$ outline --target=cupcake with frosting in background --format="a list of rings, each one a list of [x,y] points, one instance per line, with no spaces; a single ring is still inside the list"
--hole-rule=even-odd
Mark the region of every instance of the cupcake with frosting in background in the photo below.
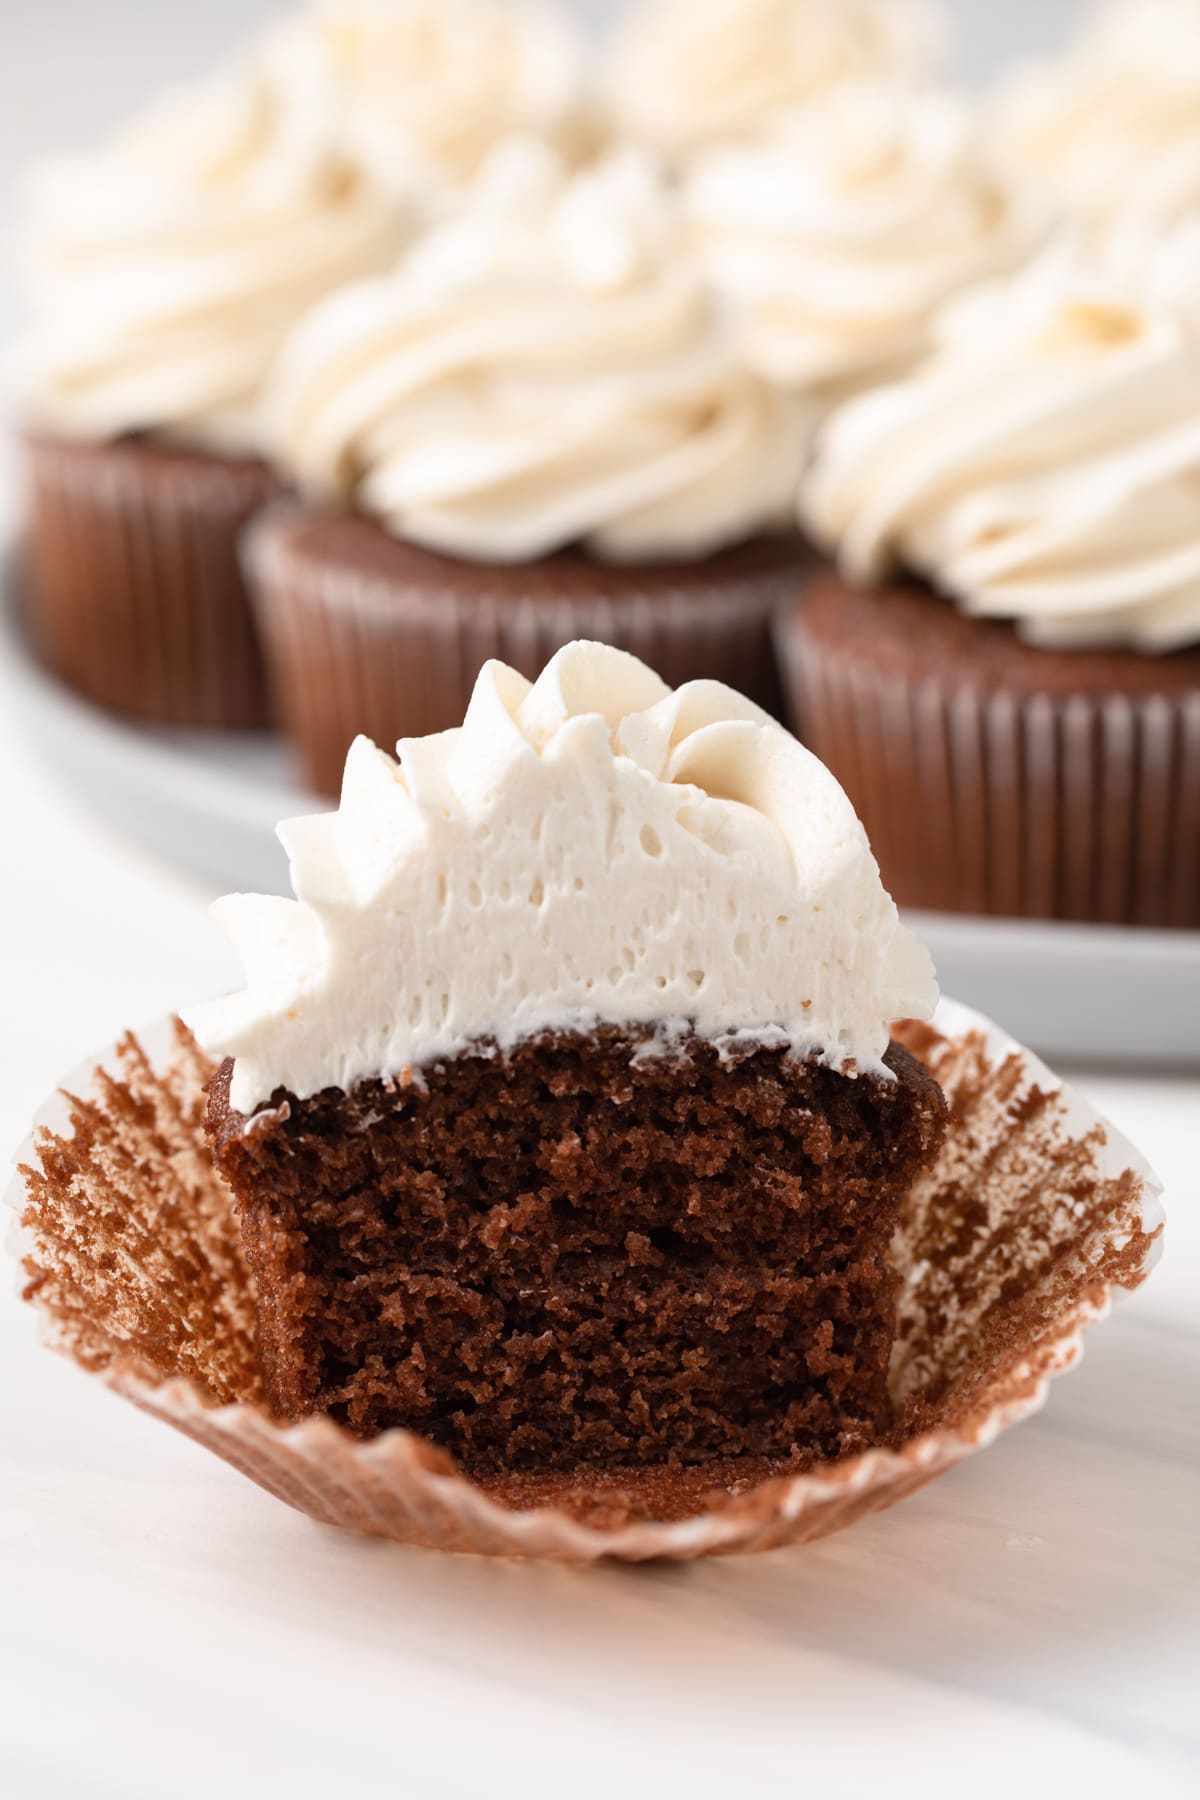
[[[1010,282],[963,297],[944,316],[936,353],[907,380],[850,401],[828,419],[803,489],[802,514],[812,535],[838,555],[842,577],[816,582],[779,623],[779,641],[805,739],[845,785],[870,834],[885,877],[901,904],[971,912],[1194,928],[1200,925],[1200,338],[1144,281],[1057,249]]]
[[[1027,190],[1006,177],[980,138],[964,104],[948,93],[896,81],[840,84],[810,104],[785,116],[759,137],[701,152],[687,171],[687,211],[708,276],[734,309],[745,360],[766,378],[803,396],[815,418],[852,390],[900,374],[930,347],[934,315],[946,300],[964,287],[1011,270],[1030,252],[1041,230],[1041,210]]]
[[[246,727],[264,722],[266,693],[235,546],[242,525],[281,485],[264,456],[258,408],[264,383],[289,329],[320,295],[395,259],[410,222],[395,196],[346,153],[329,99],[279,41],[269,37],[232,67],[200,85],[168,94],[100,149],[48,162],[29,181],[25,259],[34,323],[16,358],[28,474],[27,603],[31,626],[48,665],[90,699],[130,715],[184,725]]]
[[[760,135],[793,111],[843,82],[924,79],[939,62],[943,35],[939,12],[917,0],[728,0],[644,0],[627,6],[615,32],[606,63],[609,108],[623,132],[674,163],[685,163],[707,146]]]
[[[383,742],[447,728],[462,717],[479,667],[493,656],[532,676],[559,646],[581,635],[635,651],[674,684],[699,675],[724,678],[768,706],[779,705],[768,618],[808,559],[793,516],[804,442],[799,408],[739,361],[724,311],[690,252],[678,206],[651,162],[628,149],[572,174],[547,146],[524,138],[496,151],[462,209],[417,245],[391,276],[350,286],[313,311],[283,355],[270,409],[275,455],[306,498],[264,513],[247,540],[247,560],[277,704],[316,786],[334,792],[350,741],[359,730]]]

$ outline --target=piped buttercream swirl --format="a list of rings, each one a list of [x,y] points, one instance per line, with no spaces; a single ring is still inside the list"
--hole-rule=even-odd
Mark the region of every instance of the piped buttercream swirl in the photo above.
[[[294,54],[327,89],[356,158],[403,194],[453,191],[471,178],[485,155],[499,141],[522,130],[540,134],[565,146],[574,140],[587,105],[580,45],[562,10],[541,0],[314,0],[285,27]]]
[[[947,94],[892,84],[841,85],[754,142],[713,150],[696,161],[687,184],[688,211],[709,276],[736,308],[747,361],[770,379],[824,391],[901,368],[928,346],[932,316],[945,299],[969,284],[1011,269],[1036,241],[1038,208],[994,165],[962,105]]]
[[[271,407],[279,460],[318,493],[349,496],[400,535],[450,554],[492,562],[527,560],[576,541],[614,559],[698,556],[786,520],[804,452],[799,408],[740,364],[727,318],[689,251],[677,207],[650,163],[634,151],[620,152],[573,176],[543,144],[517,139],[490,157],[465,208],[425,238],[391,277],[350,287],[317,309],[288,346]]]
[[[938,15],[920,0],[698,0],[651,0],[631,8],[617,31],[609,61],[611,108],[628,133],[669,156],[686,157],[702,146],[759,134],[782,116],[841,82],[920,78],[938,59],[941,34]]]
[[[26,266],[36,322],[20,357],[24,406],[35,422],[76,435],[106,437],[150,428],[242,449],[258,442],[260,391],[285,337],[316,299],[345,282],[393,262],[409,224],[395,200],[346,154],[329,100],[277,38],[267,37],[251,55],[209,81],[165,96],[100,150],[58,158],[36,171],[28,186]]]
[[[1140,222],[1160,229],[1194,214],[1200,206],[1200,0],[1118,0],[1100,8],[1064,54],[1027,66],[1004,84],[993,112],[996,147],[1099,241]]]
[[[419,1068],[482,1041],[506,1047],[531,1034],[611,1023],[653,1036],[690,1029],[712,1040],[764,1040],[865,1070],[879,1068],[893,1016],[928,1016],[937,996],[929,957],[899,922],[852,806],[827,770],[766,714],[720,683],[692,682],[673,692],[629,654],[579,642],[557,653],[534,685],[501,663],[484,666],[462,728],[399,744],[400,765],[362,738],[350,750],[338,812],[282,824],[296,900],[233,895],[216,908],[245,965],[246,991],[192,1010],[187,1021],[210,1054],[235,1058],[231,1103],[248,1112],[281,1087],[298,1096]]]
[[[924,576],[969,612],[1012,619],[1023,637],[1049,645],[1119,645],[1160,653],[1200,639],[1200,341],[1173,310],[1149,297],[1145,281],[1092,267],[1069,250],[1046,255],[1014,281],[967,296],[948,308],[936,353],[907,380],[854,399],[830,415],[803,488],[801,510],[808,527],[856,578],[875,579],[900,565]]]

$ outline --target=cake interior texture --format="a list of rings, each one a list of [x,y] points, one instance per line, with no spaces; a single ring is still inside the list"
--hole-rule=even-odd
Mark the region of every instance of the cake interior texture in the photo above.
[[[894,1043],[885,1058],[892,1077],[849,1075],[762,1045],[731,1059],[695,1036],[650,1054],[617,1028],[530,1038],[505,1054],[484,1044],[402,1082],[373,1080],[299,1100],[280,1091],[249,1119],[229,1108],[230,1061],[210,1086],[208,1127],[219,1165],[235,1195],[245,1248],[256,1280],[260,1350],[270,1402],[283,1419],[323,1411],[362,1436],[403,1425],[448,1450],[469,1473],[487,1474],[600,1466],[691,1465],[738,1456],[837,1457],[882,1439],[892,1423],[887,1383],[899,1283],[887,1253],[902,1193],[939,1145],[947,1112],[939,1088],[908,1052]]]

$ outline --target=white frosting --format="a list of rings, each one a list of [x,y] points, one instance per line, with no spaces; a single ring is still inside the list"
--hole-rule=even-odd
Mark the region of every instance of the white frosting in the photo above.
[[[315,0],[286,27],[297,53],[308,58],[335,98],[349,143],[380,179],[403,190],[459,186],[471,177],[488,149],[501,138],[525,129],[566,143],[574,136],[584,96],[580,47],[562,12],[540,0]]]
[[[673,0],[645,0],[631,8],[615,40],[609,71],[610,104],[627,131],[669,155],[688,155],[702,145],[755,135],[777,118],[841,81],[915,77],[927,71],[937,58],[940,36],[937,16],[920,0]]]
[[[804,439],[797,407],[739,364],[727,320],[688,251],[677,210],[648,161],[626,150],[573,177],[546,147],[519,139],[491,156],[464,210],[426,237],[392,277],[349,287],[313,312],[284,355],[272,411],[275,452],[302,482],[320,492],[350,494],[400,535],[454,555],[493,562],[527,560],[577,540],[614,559],[701,554],[784,520],[793,505]]]
[[[965,285],[1013,267],[1034,240],[1035,208],[999,172],[977,139],[964,107],[947,95],[891,84],[842,85],[753,143],[722,148],[699,157],[688,182],[688,209],[710,277],[738,308],[746,358],[766,376],[784,383],[815,387],[858,380],[909,361],[927,345],[932,312]]]
[[[73,434],[102,437],[140,429],[160,429],[241,447],[255,444],[256,410],[265,377],[287,333],[315,299],[345,281],[388,265],[401,247],[404,225],[395,200],[345,157],[328,104],[279,42],[268,39],[252,57],[207,83],[166,96],[100,151],[58,159],[38,170],[29,188],[28,270],[36,324],[22,355],[24,402],[34,420]]]
[[[1156,301],[1174,311],[1194,333],[1200,336],[1200,211],[1196,212],[1165,231],[1132,229],[1121,238],[1120,253],[1127,267],[1141,271],[1143,280]]]
[[[237,894],[217,903],[217,916],[240,951],[248,990],[192,1010],[187,1020],[210,1055],[235,1057],[231,1104],[247,1112],[281,1086],[298,1096],[424,1066],[484,1040],[508,1047],[530,1034],[610,1023],[656,1035],[691,1028],[710,1040],[759,1039],[877,1071],[894,1016],[928,1017],[937,998],[930,958],[900,923],[852,807],[828,771],[767,715],[724,685],[700,680],[673,692],[629,654],[579,642],[557,653],[534,685],[498,662],[484,666],[462,728],[399,744],[400,766],[361,737],[348,756],[339,811],[281,825],[296,901]]]
[[[948,309],[937,353],[908,380],[853,400],[830,416],[802,493],[801,511],[812,533],[838,551],[843,566],[854,578],[876,578],[898,563],[921,573],[970,612],[1012,618],[1023,636],[1048,645],[1124,645],[1164,652],[1200,639],[1200,341],[1170,310],[1146,297],[1146,283],[1091,271],[1069,252],[1044,257],[1014,283],[967,296]]]
[[[1200,208],[1200,0],[1122,0],[1101,8],[1066,54],[1022,70],[1002,91],[996,111],[995,131],[997,146],[1069,212],[1101,235],[1128,218],[1148,220],[1161,227]]]

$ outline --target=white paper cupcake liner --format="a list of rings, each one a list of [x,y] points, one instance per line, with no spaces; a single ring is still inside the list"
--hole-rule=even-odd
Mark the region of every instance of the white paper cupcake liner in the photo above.
[[[252,1295],[225,1191],[213,1169],[202,1137],[204,1059],[173,1020],[124,1040],[74,1074],[39,1114],[11,1190],[26,1295],[40,1310],[51,1342],[106,1385],[216,1453],[279,1498],[325,1524],[444,1550],[577,1561],[681,1559],[811,1541],[895,1503],[1042,1406],[1050,1380],[1079,1359],[1084,1331],[1109,1310],[1114,1290],[1138,1285],[1157,1258],[1162,1222],[1156,1179],[1134,1148],[1030,1053],[970,1009],[944,1001],[936,1027],[896,1027],[942,1082],[954,1115],[942,1154],[907,1199],[894,1250],[904,1274],[892,1387],[907,1426],[895,1445],[791,1474],[715,1482],[702,1471],[630,1470],[519,1478],[484,1486],[459,1473],[446,1453],[401,1429],[364,1442],[324,1417],[282,1426],[264,1408],[254,1356]]]

